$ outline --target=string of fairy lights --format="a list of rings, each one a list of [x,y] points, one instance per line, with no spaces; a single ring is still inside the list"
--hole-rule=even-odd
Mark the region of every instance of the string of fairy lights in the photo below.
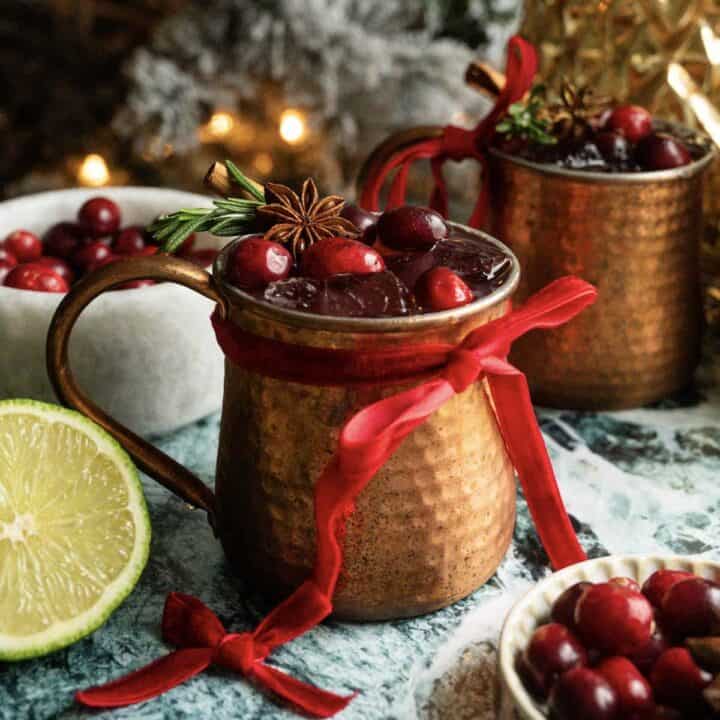
[[[252,145],[255,134],[255,127],[232,110],[217,109],[198,130],[198,138],[201,143],[227,143],[230,148],[234,146],[246,148]],[[109,162],[101,152],[90,152],[77,163],[75,173],[78,185],[89,187],[101,187],[114,184],[121,184],[127,175],[119,168],[112,168]],[[300,147],[308,137],[308,123],[305,113],[295,108],[286,108],[280,113],[277,125],[277,133],[280,140],[289,146]],[[268,152],[260,150],[251,158],[252,169],[260,176],[267,176],[272,172],[274,165],[273,156]],[[173,148],[165,145],[162,155],[172,155]]]

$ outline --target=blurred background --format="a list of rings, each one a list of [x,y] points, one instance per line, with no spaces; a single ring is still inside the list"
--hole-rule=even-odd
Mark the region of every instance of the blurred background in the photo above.
[[[358,167],[371,148],[394,129],[425,123],[474,124],[488,102],[464,84],[464,70],[472,58],[490,57],[502,66],[504,42],[518,24],[520,0],[152,0],[3,0],[0,21],[0,195],[4,197],[73,185],[146,184],[197,189],[211,160],[231,156],[249,175],[291,183],[313,174],[325,190],[349,191]]]

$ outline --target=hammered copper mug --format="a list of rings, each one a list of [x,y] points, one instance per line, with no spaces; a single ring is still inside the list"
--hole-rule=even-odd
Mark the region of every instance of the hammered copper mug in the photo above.
[[[470,331],[506,313],[519,280],[519,264],[512,254],[512,271],[505,283],[491,294],[463,307],[434,314],[376,319],[330,317],[289,310],[266,304],[226,283],[223,278],[232,243],[218,256],[212,276],[188,262],[169,256],[135,258],[101,268],[76,284],[58,308],[48,335],[48,370],[59,399],[101,424],[127,449],[141,469],[188,502],[207,511],[232,566],[254,586],[275,597],[292,591],[310,574],[314,559],[315,537],[313,502],[315,481],[334,452],[341,426],[353,413],[371,403],[427,379],[401,384],[322,387],[275,379],[243,369],[227,360],[215,493],[189,471],[104,413],[77,386],[68,363],[68,344],[73,326],[85,306],[102,292],[131,279],[146,278],[180,283],[216,301],[219,312],[246,332],[300,346],[337,349],[384,349],[441,342],[458,345]],[[345,536],[343,569],[334,599],[335,614],[347,619],[370,620],[412,616],[443,607],[471,593],[493,574],[509,546],[514,526],[516,493],[514,474],[483,382],[455,396],[408,437],[360,495]],[[463,228],[467,233],[506,248],[491,237]]]
[[[512,345],[511,361],[526,374],[535,403],[554,407],[604,410],[635,407],[657,400],[689,384],[699,360],[702,325],[702,304],[698,259],[702,225],[703,176],[714,154],[706,137],[677,126],[665,125],[681,135],[686,134],[706,149],[704,155],[686,166],[664,171],[612,173],[569,170],[555,165],[531,162],[490,148],[488,156],[490,210],[487,229],[517,253],[523,272],[516,298],[520,303],[558,277],[574,274],[595,285],[599,294],[595,305],[562,327],[546,332],[532,331]],[[373,169],[384,165],[394,155],[415,143],[442,136],[443,128],[428,125],[396,133],[374,149],[360,175],[360,184]]]

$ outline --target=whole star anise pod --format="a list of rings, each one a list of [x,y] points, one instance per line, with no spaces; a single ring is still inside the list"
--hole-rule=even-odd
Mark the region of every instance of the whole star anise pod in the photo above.
[[[566,79],[561,86],[560,95],[560,102],[550,105],[544,109],[543,116],[553,125],[553,135],[559,138],[581,138],[588,134],[591,127],[591,120],[599,115],[606,109],[612,105],[612,98],[604,96],[595,96],[591,88],[584,86],[578,86]]]
[[[353,238],[359,235],[359,230],[352,222],[340,216],[345,203],[343,197],[332,195],[320,198],[315,183],[311,178],[304,181],[300,195],[282,184],[266,183],[266,198],[273,201],[258,208],[256,213],[273,223],[265,235],[266,239],[286,245],[296,258],[308,247],[322,238],[340,235]]]

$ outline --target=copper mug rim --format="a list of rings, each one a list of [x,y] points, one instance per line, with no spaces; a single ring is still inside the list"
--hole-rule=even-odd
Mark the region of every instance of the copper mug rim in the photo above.
[[[490,147],[490,155],[542,174],[571,179],[578,182],[612,184],[635,184],[656,182],[660,183],[689,178],[704,170],[717,155],[717,150],[711,139],[707,134],[680,124],[667,121],[659,121],[656,128],[661,131],[673,131],[683,139],[682,135],[691,136],[693,141],[703,148],[703,155],[686,165],[666,170],[631,172],[602,172],[567,168],[547,163],[539,163],[504,152],[494,147]]]
[[[246,236],[238,237],[223,248],[216,259],[213,268],[213,278],[221,293],[236,306],[268,320],[297,328],[335,332],[347,332],[356,334],[406,332],[416,330],[429,330],[461,322],[509,298],[518,287],[520,276],[520,265],[518,259],[509,247],[488,233],[457,223],[447,221],[450,227],[494,245],[508,255],[512,265],[510,273],[503,284],[489,294],[458,308],[439,312],[384,318],[361,318],[324,315],[279,307],[258,298],[230,284],[226,279],[226,270],[229,258],[234,249]]]

